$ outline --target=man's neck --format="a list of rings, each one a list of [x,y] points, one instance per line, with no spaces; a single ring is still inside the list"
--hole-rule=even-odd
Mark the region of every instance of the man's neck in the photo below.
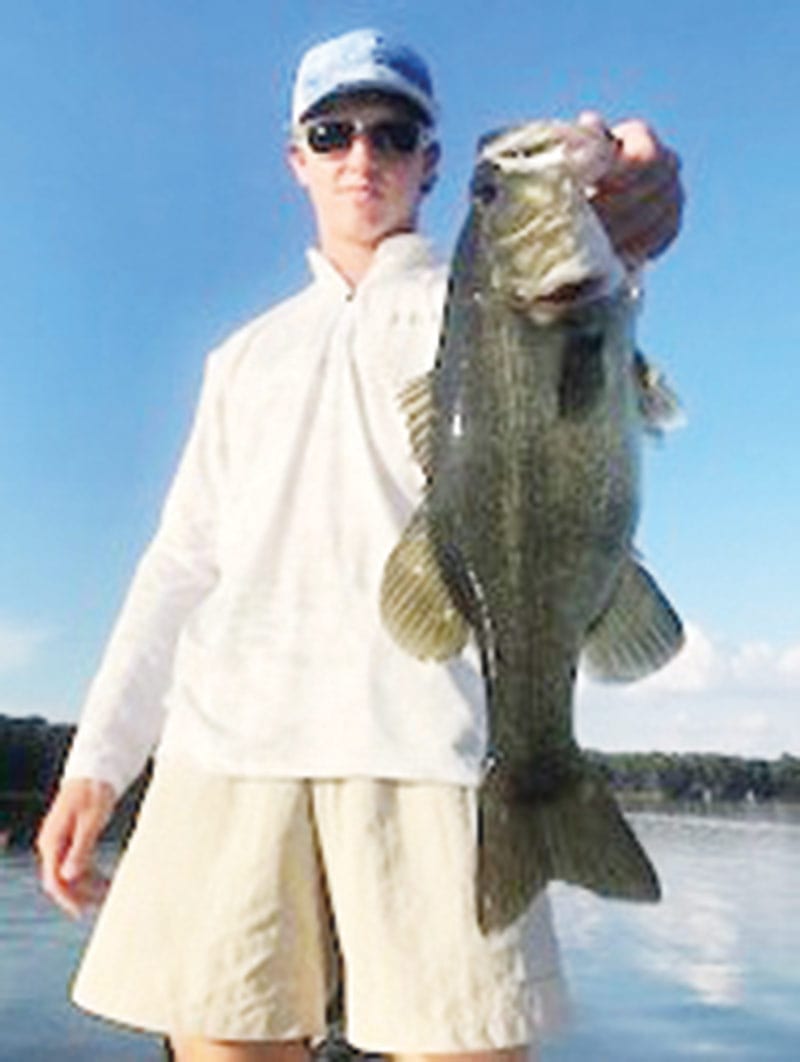
[[[324,233],[320,234],[320,250],[325,257],[343,277],[354,290],[369,270],[378,252],[379,247],[387,240],[394,236],[415,231],[412,226],[388,233],[373,243],[350,241],[340,239],[326,238]]]
[[[379,244],[373,246],[346,244],[338,243],[332,246],[322,241],[320,250],[354,290],[367,273],[374,260]]]

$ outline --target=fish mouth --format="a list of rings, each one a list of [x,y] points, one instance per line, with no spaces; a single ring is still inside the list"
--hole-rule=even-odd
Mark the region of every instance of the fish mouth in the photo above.
[[[585,304],[610,294],[609,277],[595,274],[580,279],[564,282],[551,290],[536,296],[534,301],[536,305],[545,309],[550,308],[554,310],[565,309]]]

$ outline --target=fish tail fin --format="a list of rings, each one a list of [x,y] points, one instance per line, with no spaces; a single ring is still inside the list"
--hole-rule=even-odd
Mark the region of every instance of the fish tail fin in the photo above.
[[[519,917],[549,881],[560,881],[586,888],[605,898],[645,902],[658,902],[661,892],[658,877],[648,857],[599,771],[582,757],[572,765],[569,780],[549,792],[524,792],[507,770],[491,771],[481,788],[479,800],[479,846],[477,888],[479,920],[484,931],[504,927]]]

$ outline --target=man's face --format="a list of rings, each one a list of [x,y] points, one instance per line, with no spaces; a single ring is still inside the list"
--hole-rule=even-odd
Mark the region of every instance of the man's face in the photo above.
[[[290,163],[297,180],[308,191],[315,213],[323,249],[332,241],[341,240],[373,248],[389,235],[414,229],[424,184],[431,178],[439,150],[421,141],[413,152],[382,151],[371,143],[369,136],[359,132],[349,145],[326,153],[315,152],[302,132],[290,146]],[[406,111],[389,100],[369,101],[344,98],[325,111],[324,121],[354,121],[359,129],[387,121],[408,121]]]

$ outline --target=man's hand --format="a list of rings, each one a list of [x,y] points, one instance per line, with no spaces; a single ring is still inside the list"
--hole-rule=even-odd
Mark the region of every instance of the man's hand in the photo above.
[[[88,906],[102,902],[109,882],[99,871],[94,862],[94,851],[98,837],[110,818],[116,799],[114,788],[106,782],[87,779],[70,779],[62,784],[38,834],[36,845],[40,859],[40,874],[43,889],[57,905],[74,917],[78,917]]]
[[[617,142],[616,159],[610,168],[597,183],[592,198],[592,204],[599,215],[617,252],[628,264],[637,265],[662,253],[672,242],[679,231],[685,194],[680,179],[680,161],[676,153],[662,144],[653,131],[643,121],[633,119],[622,122],[607,131]],[[579,124],[602,129],[606,128],[603,118],[595,112],[584,112],[578,119]]]

